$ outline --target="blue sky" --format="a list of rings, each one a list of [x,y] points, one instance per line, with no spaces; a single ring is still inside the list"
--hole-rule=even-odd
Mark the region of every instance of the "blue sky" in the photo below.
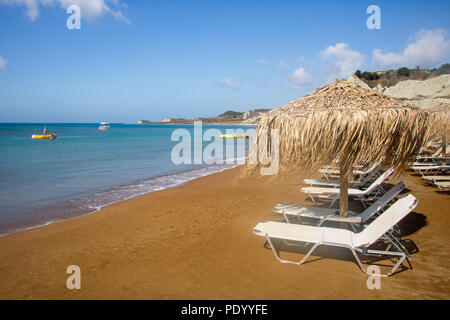
[[[50,0],[9,0],[0,0],[0,122],[135,122],[140,119],[159,121],[167,117],[186,117],[213,116],[230,109],[240,111],[256,108],[277,108],[338,77],[347,77],[355,70],[379,70],[410,66],[433,67],[450,62],[450,1],[438,1],[234,1]],[[80,31],[66,28],[67,6],[73,3],[80,5],[82,18]],[[377,4],[381,10],[381,30],[369,30],[366,25],[368,5]]]

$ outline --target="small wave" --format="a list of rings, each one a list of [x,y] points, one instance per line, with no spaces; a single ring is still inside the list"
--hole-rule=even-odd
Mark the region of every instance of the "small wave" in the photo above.
[[[40,209],[40,211],[44,213],[47,218],[33,225],[17,226],[13,229],[9,229],[4,233],[0,232],[0,237],[16,232],[47,225],[56,222],[95,212],[105,207],[121,201],[128,200],[146,194],[180,186],[192,180],[212,174],[224,171],[238,166],[243,163],[243,159],[235,159],[233,164],[218,164],[211,165],[203,167],[170,174],[153,177],[136,181],[131,184],[117,186],[107,190],[102,191],[80,198],[67,201]]]

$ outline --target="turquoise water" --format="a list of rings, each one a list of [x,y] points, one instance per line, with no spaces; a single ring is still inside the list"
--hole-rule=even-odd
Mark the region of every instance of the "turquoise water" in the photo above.
[[[187,129],[191,134],[194,142],[193,126],[111,124],[111,128],[106,131],[98,131],[98,124],[47,124],[48,132],[57,134],[57,140],[31,140],[31,134],[41,134],[44,124],[0,124],[0,235],[35,226],[92,212],[106,205],[142,194],[179,185],[195,178],[236,166],[243,149],[247,150],[249,138],[242,147],[235,139],[233,149],[234,157],[225,164],[187,164],[175,165],[171,159],[172,148],[180,142],[170,140],[175,129]],[[244,130],[253,129],[247,126],[203,126],[203,132],[209,129],[218,129],[223,133],[240,128]],[[202,149],[211,142],[201,141]],[[231,150],[223,140],[224,151]]]

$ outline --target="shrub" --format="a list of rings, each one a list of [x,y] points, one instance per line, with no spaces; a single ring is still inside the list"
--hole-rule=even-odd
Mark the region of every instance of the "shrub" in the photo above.
[[[361,78],[363,78],[370,81],[371,80],[375,80],[379,79],[379,75],[377,73],[369,72],[366,71],[362,73]]]
[[[409,77],[410,75],[410,70],[408,68],[404,67],[403,67],[397,70],[397,76],[402,77],[400,76]]]

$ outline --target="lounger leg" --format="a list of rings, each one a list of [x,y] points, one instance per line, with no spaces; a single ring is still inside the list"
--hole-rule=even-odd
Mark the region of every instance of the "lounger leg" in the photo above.
[[[277,251],[274,246],[269,236],[266,234],[265,236],[267,241],[269,244],[275,256],[279,262],[284,263],[289,263],[298,265],[303,264],[306,260],[308,258],[318,245],[322,244],[320,243],[316,243],[308,252],[303,259],[298,262],[282,259]]]
[[[311,199],[315,206],[317,206],[317,204],[313,196],[309,191],[308,193]]]
[[[386,255],[397,256],[398,258],[398,260],[391,270],[392,271],[388,273],[387,276],[388,276],[392,275],[403,262],[406,259],[408,259],[407,255],[402,251],[400,252],[381,251],[379,250],[368,250],[367,252],[370,254],[379,254]],[[386,276],[387,275],[382,275],[382,276]]]
[[[324,219],[320,219],[318,224],[317,227],[320,227],[328,220]]]
[[[366,203],[363,198],[359,197],[358,198],[362,204],[364,208],[367,208],[368,207]]]
[[[409,260],[412,258],[410,258],[410,254],[409,252],[403,245],[400,241],[400,240],[395,237],[390,233],[392,232],[387,232],[387,237],[390,242],[400,251],[404,252]]]
[[[330,209],[332,207],[339,197],[339,196],[336,195],[335,197],[330,204],[329,207]]]
[[[358,233],[358,231],[355,225],[353,224],[355,223],[350,223],[350,225],[352,229],[355,233]]]
[[[389,275],[389,276],[393,274],[396,270],[402,263],[405,260],[406,256],[407,255],[403,255],[394,266],[391,270],[391,272],[387,274]]]
[[[388,274],[381,274],[378,276],[385,277],[391,276],[402,263],[406,257],[405,255],[402,255],[399,259],[397,263],[396,263]],[[354,250],[352,250],[354,256],[360,267],[362,271],[368,275],[374,275],[372,274],[367,272],[367,271],[363,266],[359,258]]]
[[[354,249],[349,247],[349,248],[354,256],[355,259],[358,264],[358,265],[363,272],[369,275],[371,275],[371,274],[367,273],[367,271],[364,267],[357,254]]]
[[[299,263],[299,264],[303,264],[308,258],[312,253],[321,243],[321,242],[314,244],[313,246],[304,257]]]

